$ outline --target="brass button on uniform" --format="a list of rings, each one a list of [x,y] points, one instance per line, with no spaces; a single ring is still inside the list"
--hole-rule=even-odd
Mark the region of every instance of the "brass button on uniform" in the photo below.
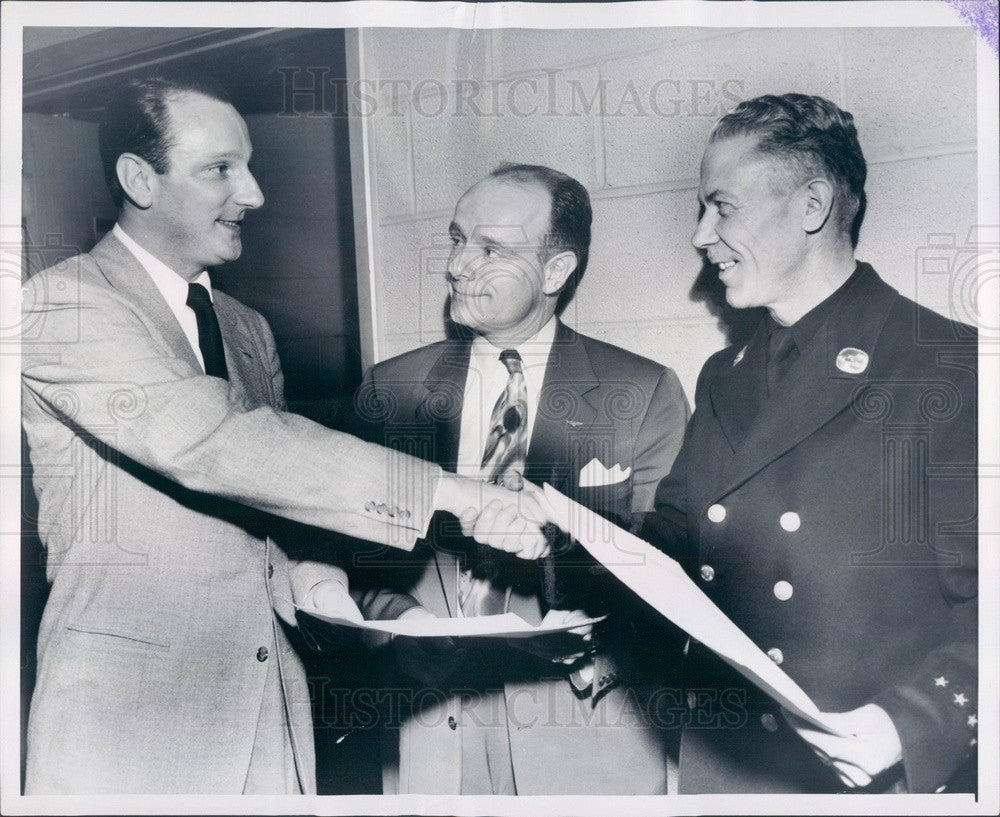
[[[411,516],[411,511],[407,509],[403,509],[400,515],[402,519],[406,520],[410,518]]]
[[[767,651],[767,655],[774,663],[778,665],[782,664],[783,660],[783,653],[778,647],[773,647]]]
[[[761,724],[764,729],[770,732],[774,732],[778,730],[778,724],[774,715],[770,713],[764,713],[760,719]]]
[[[256,653],[256,657],[259,662],[264,662],[268,659],[269,655],[269,651],[267,647],[262,646],[258,648]]]
[[[775,597],[781,601],[787,601],[792,597],[794,590],[792,585],[787,581],[782,580],[775,584],[773,590]]]
[[[689,691],[687,695],[687,704],[689,709],[692,710],[696,709],[697,705],[697,695],[694,691]]]
[[[385,514],[387,510],[387,506],[383,503],[379,503],[375,509],[377,514]]]
[[[794,511],[788,512],[782,514],[779,520],[779,523],[782,529],[789,532],[797,531],[801,525],[801,517]]]
[[[449,716],[447,721],[449,728],[454,732],[457,728],[457,722],[453,716]]]
[[[707,511],[707,516],[709,520],[715,523],[721,523],[726,517],[726,508],[720,504],[712,504]]]
[[[705,564],[700,567],[700,575],[703,581],[708,582],[712,582],[715,576],[715,570],[711,565]]]
[[[371,512],[375,509],[376,505],[374,501],[370,500],[365,503],[364,508],[366,512]]]

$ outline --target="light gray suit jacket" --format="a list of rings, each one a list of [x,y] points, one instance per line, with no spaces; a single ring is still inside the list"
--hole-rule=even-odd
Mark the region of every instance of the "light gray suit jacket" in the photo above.
[[[229,382],[204,375],[180,326],[144,269],[116,238],[108,236],[91,251],[32,277],[25,287],[23,335],[23,421],[28,439],[51,590],[39,634],[37,683],[29,715],[27,793],[240,793],[245,779],[269,661],[278,661],[300,783],[305,792],[315,789],[310,707],[304,672],[276,616],[294,622],[287,600],[325,575],[319,566],[293,563],[269,535],[277,526],[271,514],[407,549],[426,527],[439,467],[356,440],[284,411],[283,382],[271,332],[261,315],[219,292],[215,298],[230,375]]]

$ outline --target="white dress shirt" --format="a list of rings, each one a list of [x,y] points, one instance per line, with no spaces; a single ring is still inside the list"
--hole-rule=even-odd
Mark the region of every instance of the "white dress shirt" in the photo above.
[[[142,247],[133,239],[116,223],[113,228],[113,234],[135,257],[151,278],[177,319],[199,363],[204,371],[204,360],[200,349],[197,323],[194,311],[186,305],[190,283]],[[214,299],[209,273],[204,269],[193,281],[207,288],[210,299]]]
[[[498,357],[503,349],[494,346],[481,336],[477,336],[472,345],[468,372],[465,387],[460,429],[457,471],[461,475],[479,479],[485,446],[490,430],[490,422],[495,404],[506,388],[510,373]],[[527,445],[530,443],[547,365],[556,330],[556,320],[553,316],[536,335],[516,348],[522,359],[527,397]]]

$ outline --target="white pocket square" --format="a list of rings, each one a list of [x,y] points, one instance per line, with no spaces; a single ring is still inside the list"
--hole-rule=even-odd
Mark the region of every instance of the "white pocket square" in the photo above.
[[[579,487],[593,487],[617,484],[627,480],[631,473],[631,467],[622,470],[620,464],[616,464],[608,470],[596,457],[580,470]]]

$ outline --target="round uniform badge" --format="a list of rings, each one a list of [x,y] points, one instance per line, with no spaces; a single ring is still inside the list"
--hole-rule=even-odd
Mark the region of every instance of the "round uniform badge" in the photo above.
[[[849,374],[859,374],[865,371],[869,363],[869,355],[862,350],[851,347],[846,347],[839,352],[836,359],[836,365],[839,370]]]

